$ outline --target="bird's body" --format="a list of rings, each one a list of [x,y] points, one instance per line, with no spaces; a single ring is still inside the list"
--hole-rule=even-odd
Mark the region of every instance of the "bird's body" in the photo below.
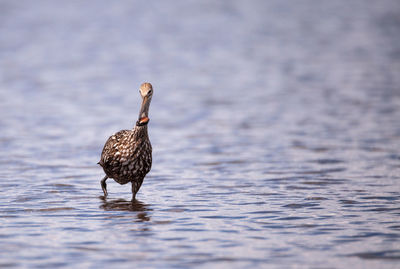
[[[101,185],[105,196],[107,196],[106,182],[107,178],[112,178],[120,184],[132,183],[132,199],[134,200],[137,193],[142,184],[144,178],[151,168],[152,164],[152,147],[148,135],[147,124],[149,120],[148,115],[148,111],[152,95],[152,87],[150,83],[142,83],[140,90],[143,100],[141,109],[139,114],[139,118],[133,130],[123,130],[116,133],[108,139],[104,146],[99,163],[103,168],[106,175],[101,182]]]

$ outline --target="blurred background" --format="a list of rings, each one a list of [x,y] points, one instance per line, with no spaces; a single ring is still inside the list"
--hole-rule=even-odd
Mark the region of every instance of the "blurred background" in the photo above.
[[[178,268],[211,266],[215,268],[272,267],[283,268],[396,268],[400,259],[400,122],[400,2],[395,0],[311,1],[121,1],[2,1],[0,8],[0,267],[115,267]],[[113,132],[134,127],[140,106],[139,85],[145,81],[153,83],[154,95],[150,110],[149,134],[153,147],[153,168],[146,178],[134,204],[130,202],[130,186],[121,186],[111,180],[108,186],[110,197],[106,200],[98,198],[102,193],[99,182],[104,173],[97,163],[106,140]]]

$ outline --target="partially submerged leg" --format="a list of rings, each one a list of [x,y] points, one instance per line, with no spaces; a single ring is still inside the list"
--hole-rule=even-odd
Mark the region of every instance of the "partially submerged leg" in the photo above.
[[[143,179],[139,180],[136,180],[132,181],[132,200],[133,202],[136,198],[136,194],[139,190],[142,184],[143,180]]]
[[[107,174],[101,181],[101,186],[104,193],[105,198],[108,194],[107,191],[107,186],[106,181],[108,178]]]

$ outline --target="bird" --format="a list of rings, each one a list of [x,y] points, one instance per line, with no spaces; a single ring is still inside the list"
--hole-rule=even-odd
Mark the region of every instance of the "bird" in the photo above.
[[[148,136],[149,108],[153,93],[153,88],[150,83],[146,82],[140,85],[139,91],[142,98],[142,102],[137,122],[133,129],[129,130],[121,130],[110,136],[106,142],[102,151],[101,157],[98,163],[104,170],[105,176],[100,182],[105,198],[108,194],[106,181],[109,177],[113,179],[118,183],[122,185],[131,182],[132,197],[132,201],[136,201],[136,195],[140,188],[147,173],[151,170],[152,162],[152,147]]]

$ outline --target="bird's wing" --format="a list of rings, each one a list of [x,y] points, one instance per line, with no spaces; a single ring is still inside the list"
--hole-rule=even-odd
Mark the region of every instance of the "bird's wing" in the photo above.
[[[109,137],[104,146],[99,163],[102,167],[105,167],[113,161],[115,161],[115,157],[118,157],[118,154],[116,154],[118,151],[118,147],[124,139],[125,138],[130,135],[131,131],[127,130],[122,130],[118,132]]]

